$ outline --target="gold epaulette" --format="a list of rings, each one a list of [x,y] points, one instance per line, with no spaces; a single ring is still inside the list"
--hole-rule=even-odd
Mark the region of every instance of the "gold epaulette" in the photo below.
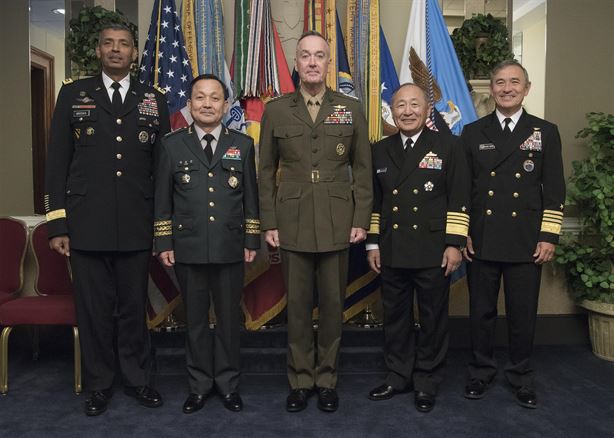
[[[246,234],[254,234],[258,235],[261,234],[260,225],[260,220],[258,219],[245,219],[245,229]]]
[[[469,225],[469,215],[463,212],[447,212],[446,227],[446,234],[452,234],[467,237],[468,233]]]
[[[564,215],[562,211],[548,210],[543,210],[543,216],[540,231],[560,235],[562,226],[563,216]]]
[[[370,226],[368,232],[368,234],[380,234],[380,221],[381,217],[380,213],[372,213],[371,216],[370,222]]]
[[[67,85],[72,83],[74,82],[72,78],[67,78],[62,81],[63,85]]]
[[[162,220],[160,221],[155,221],[154,224],[154,237],[172,236],[172,221],[170,220]]]
[[[158,86],[158,84],[156,84],[152,87],[154,88],[162,94],[164,95],[166,92],[166,90]]]
[[[60,209],[52,211],[51,211],[46,214],[46,218],[47,222],[53,221],[54,220],[66,218],[66,210],[64,209]]]

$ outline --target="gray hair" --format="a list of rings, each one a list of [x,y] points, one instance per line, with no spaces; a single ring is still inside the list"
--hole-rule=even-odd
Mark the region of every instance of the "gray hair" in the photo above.
[[[514,66],[519,67],[523,71],[526,83],[528,84],[530,83],[529,76],[527,71],[517,60],[512,59],[510,60],[506,60],[502,61],[495,66],[492,70],[490,74],[490,83],[492,86],[494,76],[500,71],[505,68],[510,66]]]

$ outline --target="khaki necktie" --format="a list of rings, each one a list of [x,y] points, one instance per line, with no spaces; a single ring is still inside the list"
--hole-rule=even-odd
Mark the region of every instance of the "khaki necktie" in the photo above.
[[[308,100],[307,105],[308,110],[313,122],[315,122],[316,119],[320,108],[320,104],[321,103],[316,100],[310,100],[312,99]]]

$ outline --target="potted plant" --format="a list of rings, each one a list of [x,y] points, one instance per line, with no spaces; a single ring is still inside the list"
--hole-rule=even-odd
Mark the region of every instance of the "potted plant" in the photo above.
[[[614,120],[614,114],[587,113],[588,127],[579,131],[575,138],[587,138],[588,158],[572,162],[574,174],[569,178],[567,204],[576,208],[581,228],[578,234],[563,236],[556,250],[556,262],[563,266],[568,282],[570,292],[578,304],[589,311],[589,328],[593,352],[600,357],[614,362]]]
[[[462,26],[453,31],[451,38],[466,80],[488,78],[492,68],[500,62],[509,59],[513,59],[513,54],[508,37],[508,31],[504,23],[490,14],[478,14],[464,21]]]
[[[83,7],[80,11],[77,17],[70,19],[70,31],[67,38],[67,49],[69,58],[72,61],[71,72],[73,78],[95,75],[100,71],[100,63],[96,56],[96,46],[98,42],[98,35],[103,26],[114,23],[126,25],[132,32],[135,37],[137,36],[137,26],[130,22],[122,12],[118,11],[110,11],[100,6]]]

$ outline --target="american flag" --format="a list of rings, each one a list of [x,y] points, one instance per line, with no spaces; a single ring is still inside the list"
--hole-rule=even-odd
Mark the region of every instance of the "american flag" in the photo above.
[[[145,47],[142,55],[139,76],[140,82],[152,86],[156,86],[165,90],[171,116],[186,106],[189,90],[189,86],[193,78],[191,66],[185,47],[183,34],[181,28],[180,18],[174,0],[156,0],[153,8],[151,22]]]

